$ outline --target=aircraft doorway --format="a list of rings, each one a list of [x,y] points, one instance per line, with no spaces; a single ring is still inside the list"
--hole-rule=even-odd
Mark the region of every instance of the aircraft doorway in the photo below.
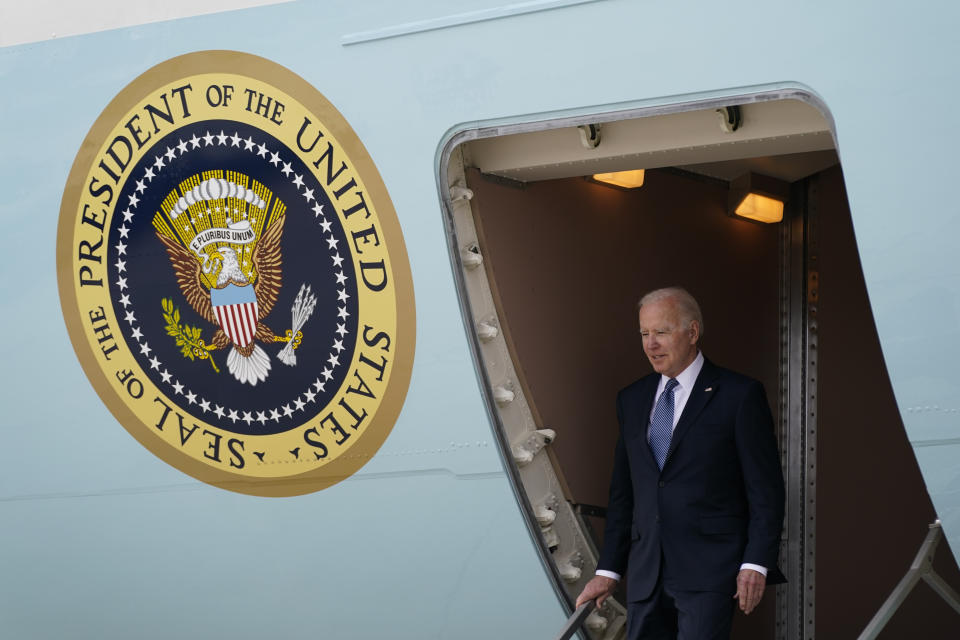
[[[902,427],[886,375],[862,276],[840,168],[826,120],[809,104],[786,100],[743,106],[742,124],[756,130],[735,140],[718,125],[714,108],[601,125],[598,150],[608,143],[609,155],[557,151],[562,136],[587,149],[593,130],[571,126],[545,131],[542,150],[529,132],[463,144],[451,158],[451,238],[483,388],[534,539],[561,598],[575,596],[593,572],[603,520],[593,506],[605,507],[617,427],[614,402],[616,391],[650,371],[637,330],[636,300],[643,292],[663,286],[684,285],[698,300],[704,313],[703,352],[711,361],[763,381],[777,425],[788,495],[780,561],[789,584],[768,591],[759,610],[749,617],[738,615],[733,632],[736,638],[856,637],[906,569],[934,515]],[[789,184],[784,221],[768,225],[732,218],[727,212],[731,181],[750,170]],[[891,622],[890,630],[936,619],[950,630],[952,610],[928,594],[921,594]],[[648,168],[641,189],[617,189],[584,179],[584,174],[639,166]],[[594,638],[615,638],[622,631],[623,609],[614,607],[587,623]],[[957,570],[948,552],[938,557],[942,575],[956,585]],[[657,139],[628,133],[632,125],[660,134]],[[696,117],[720,131],[691,131]]]

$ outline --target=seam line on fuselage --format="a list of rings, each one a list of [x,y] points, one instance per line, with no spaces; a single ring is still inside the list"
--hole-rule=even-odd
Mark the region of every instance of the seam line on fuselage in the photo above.
[[[535,0],[527,2],[517,3],[457,14],[411,22],[365,31],[348,34],[341,37],[341,46],[347,46],[382,40],[477,23],[547,11],[602,1],[603,0]]]
[[[943,446],[960,445],[960,438],[948,438],[946,439],[935,439],[911,440],[910,443],[914,448],[923,447]]]

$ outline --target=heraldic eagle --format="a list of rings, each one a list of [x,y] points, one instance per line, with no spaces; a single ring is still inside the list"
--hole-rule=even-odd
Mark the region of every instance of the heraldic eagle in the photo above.
[[[254,385],[266,379],[271,367],[269,356],[256,342],[287,342],[291,337],[277,337],[263,322],[276,303],[282,284],[281,238],[286,215],[280,214],[260,238],[252,254],[252,263],[257,275],[252,284],[241,269],[236,252],[231,247],[222,247],[211,253],[205,268],[194,254],[171,238],[157,232],[167,251],[181,292],[192,308],[203,318],[218,327],[206,349],[210,351],[232,346],[227,358],[228,369],[238,381]],[[207,289],[202,275],[203,271],[216,273],[217,280],[213,289]],[[245,305],[232,304],[239,300],[248,307],[242,322],[233,320],[244,314],[235,310]],[[214,301],[217,296],[230,299],[222,306]]]

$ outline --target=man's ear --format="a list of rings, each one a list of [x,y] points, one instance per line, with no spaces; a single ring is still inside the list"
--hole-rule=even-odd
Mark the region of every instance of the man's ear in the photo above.
[[[694,344],[699,341],[700,333],[700,328],[699,323],[695,320],[690,321],[690,327],[689,329],[691,338],[691,342]]]

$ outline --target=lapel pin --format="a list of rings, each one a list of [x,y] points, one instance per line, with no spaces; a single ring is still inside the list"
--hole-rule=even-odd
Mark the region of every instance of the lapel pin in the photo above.
[[[708,387],[704,389],[704,392],[709,392],[713,390],[713,388],[712,387]]]

